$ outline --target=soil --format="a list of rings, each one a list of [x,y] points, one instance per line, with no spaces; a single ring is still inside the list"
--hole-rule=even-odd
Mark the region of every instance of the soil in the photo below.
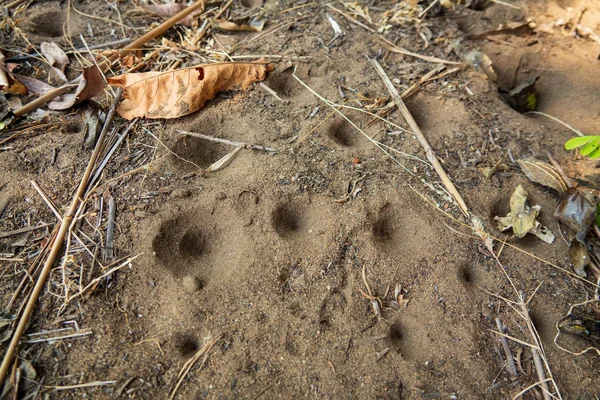
[[[146,70],[163,69],[179,59],[179,67],[200,64],[217,56],[204,50],[209,42],[215,52],[238,45],[232,56],[274,55],[275,70],[264,81],[283,101],[256,85],[242,93],[224,93],[200,111],[174,120],[140,120],[113,155],[78,224],[86,248],[73,239],[65,267],[71,295],[104,273],[127,257],[139,256],[118,271],[100,279],[94,290],[64,306],[61,263],[56,264],[27,333],[72,327],[93,332],[88,336],[20,346],[20,360],[29,360],[37,373],[22,383],[18,399],[40,390],[36,398],[52,399],[91,398],[168,399],[184,363],[201,349],[207,338],[219,338],[203,363],[201,358],[184,378],[175,399],[404,398],[510,399],[538,380],[529,347],[508,340],[519,363],[519,377],[509,376],[495,320],[501,318],[509,335],[531,343],[526,322],[501,297],[517,300],[512,286],[442,186],[415,137],[356,110],[343,113],[366,134],[419,160],[398,155],[394,162],[346,121],[330,108],[294,78],[293,72],[323,98],[361,108],[381,106],[389,96],[384,84],[365,56],[376,57],[401,93],[438,64],[386,51],[371,33],[318,2],[269,0],[262,6],[256,1],[234,1],[226,15],[230,19],[262,13],[268,34],[214,31],[197,53],[170,51],[164,40],[159,60],[146,66]],[[498,76],[496,84],[469,67],[426,84],[405,102],[469,207],[493,236],[503,238],[492,218],[508,214],[510,195],[520,183],[529,193],[529,203],[542,205],[539,221],[553,231],[557,239],[549,245],[530,235],[494,248],[519,292],[532,299],[528,307],[556,383],[564,398],[595,399],[600,393],[600,356],[590,353],[576,357],[555,346],[556,324],[573,305],[593,297],[593,287],[572,276],[568,245],[553,214],[559,199],[555,192],[528,180],[513,161],[529,157],[544,159],[547,151],[565,166],[574,160],[563,144],[574,133],[543,115],[519,114],[498,93],[537,75],[538,109],[592,135],[600,128],[600,43],[574,34],[569,26],[542,32],[541,27],[571,15],[580,16],[580,23],[600,34],[600,3],[582,0],[506,1],[515,7],[492,3],[480,11],[460,6],[444,11],[434,6],[420,24],[409,21],[385,31],[383,36],[410,51],[455,61],[470,48],[487,54]],[[2,278],[0,292],[6,313],[18,314],[23,298],[10,299],[58,220],[30,182],[35,180],[62,213],[67,209],[92,151],[84,147],[84,103],[64,112],[52,112],[44,122],[0,147],[0,231],[5,232],[45,222],[49,227],[0,239]],[[74,46],[100,44],[125,37],[136,38],[160,21],[143,13],[131,1],[97,2],[75,0],[76,14],[66,1],[33,1],[14,19],[23,34],[5,25],[1,33],[3,54],[10,58],[30,45],[53,40],[68,50],[62,27],[69,23]],[[243,149],[228,167],[215,173],[200,172],[232,150],[230,146],[182,135],[178,129],[278,148],[278,154]],[[536,22],[538,31],[524,37],[506,34],[470,41],[464,35],[498,28],[499,24],[522,23],[528,18]],[[116,200],[116,264],[102,261],[109,198]],[[21,74],[52,81],[46,65],[32,59],[19,67]],[[359,1],[369,8],[374,22],[397,2]],[[577,336],[561,335],[560,344],[576,352],[587,345]],[[500,161],[510,167],[487,179],[480,170]],[[163,36],[177,43],[190,32],[177,26]],[[327,14],[336,20],[346,35],[328,44],[334,34]],[[69,389],[64,387],[98,381],[115,381],[108,385]],[[80,67],[73,55],[66,74],[74,78]],[[399,111],[392,111],[388,120],[407,128]],[[540,388],[528,391],[523,398],[543,398]],[[114,124],[120,133],[129,122],[118,118]],[[106,111],[110,99],[96,99]],[[161,48],[160,39],[147,46]],[[465,225],[454,223],[441,210]]]

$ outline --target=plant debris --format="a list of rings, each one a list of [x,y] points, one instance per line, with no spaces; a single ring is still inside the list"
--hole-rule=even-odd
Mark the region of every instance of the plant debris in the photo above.
[[[509,104],[514,109],[522,113],[537,110],[538,101],[537,92],[535,85],[540,76],[535,76],[520,83],[514,88],[507,92],[500,92],[503,97]]]
[[[567,185],[559,174],[552,165],[535,159],[522,159],[517,161],[521,169],[528,179],[535,183],[537,183],[555,190],[560,194],[564,193],[567,189]]]
[[[262,60],[251,63],[224,63],[206,64],[165,72],[130,73],[109,78],[108,83],[113,86],[124,88],[123,100],[117,110],[122,117],[130,120],[137,117],[158,118],[175,118],[192,113],[202,108],[206,102],[214,98],[219,92],[233,90],[244,90],[253,83],[265,79],[267,73],[273,69],[272,65]]]
[[[577,188],[569,188],[563,195],[555,211],[554,216],[570,230],[574,233],[577,240],[584,243],[587,232],[591,224],[595,221],[597,209],[596,202],[592,200],[590,195]]]
[[[101,73],[97,66],[93,64],[93,66],[84,68],[76,90],[74,94],[68,93],[61,96],[48,103],[48,108],[55,110],[65,110],[83,101],[96,97],[103,93],[105,87],[105,83]]]
[[[40,51],[59,78],[65,82],[67,81],[67,79],[64,72],[66,67],[69,63],[69,58],[61,48],[54,42],[43,42],[40,46]]]
[[[528,194],[522,186],[518,185],[510,199],[510,212],[504,217],[496,216],[494,219],[497,223],[499,230],[504,231],[512,228],[515,238],[523,238],[527,233],[531,233],[546,243],[552,243],[555,237],[549,229],[538,222],[537,217],[542,207],[538,205],[531,207],[527,204],[527,198]]]

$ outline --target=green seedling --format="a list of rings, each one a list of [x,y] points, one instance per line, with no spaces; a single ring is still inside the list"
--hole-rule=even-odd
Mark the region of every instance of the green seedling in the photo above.
[[[580,154],[587,157],[591,159],[600,158],[600,136],[582,136],[570,139],[565,143],[565,147],[568,151],[576,148],[580,148]]]

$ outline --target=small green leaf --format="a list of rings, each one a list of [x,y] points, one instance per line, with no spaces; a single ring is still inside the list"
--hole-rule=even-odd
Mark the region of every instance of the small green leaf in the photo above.
[[[600,156],[600,147],[598,147],[591,153],[587,156],[591,159],[599,158]]]
[[[584,156],[587,156],[597,149],[600,144],[600,143],[596,142],[590,142],[582,147],[580,151],[580,154]]]
[[[596,215],[595,220],[596,225],[600,226],[600,202],[597,206],[597,211]]]
[[[575,137],[568,140],[565,144],[565,149],[570,150],[580,147],[591,142],[595,140],[598,141],[599,137],[597,136],[585,136],[581,137]]]

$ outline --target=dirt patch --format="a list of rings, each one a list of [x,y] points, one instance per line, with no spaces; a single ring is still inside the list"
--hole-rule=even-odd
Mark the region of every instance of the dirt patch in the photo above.
[[[222,93],[201,111],[175,120],[140,120],[114,152],[73,229],[68,256],[55,266],[28,333],[66,329],[91,330],[88,336],[34,343],[29,335],[21,347],[20,360],[30,360],[38,373],[23,391],[25,397],[38,387],[45,398],[168,398],[183,364],[201,350],[209,337],[221,336],[202,366],[200,360],[184,380],[175,398],[420,398],[509,399],[538,380],[529,346],[509,342],[520,363],[519,378],[509,377],[495,319],[502,319],[509,335],[530,342],[527,324],[500,296],[513,299],[516,293],[482,241],[477,238],[429,165],[425,154],[396,109],[382,122],[374,117],[389,101],[388,92],[364,55],[377,58],[401,93],[439,65],[388,51],[374,40],[380,38],[320,3],[247,0],[232,3],[222,17],[239,21],[254,16],[268,19],[265,32],[212,31],[193,52],[180,43],[191,31],[176,26],[143,51],[156,53],[143,68],[152,70],[194,65],[209,61],[244,60],[253,55],[269,55],[277,66],[264,82],[277,96],[257,84],[244,92]],[[498,93],[538,74],[539,109],[592,134],[598,125],[597,44],[563,27],[526,36],[494,35],[484,40],[453,42],[449,40],[533,17],[538,25],[556,22],[567,5],[555,1],[513,2],[519,9],[496,3],[478,10],[459,6],[445,11],[435,4],[420,23],[403,5],[361,1],[370,10],[373,26],[393,6],[403,18],[382,29],[384,37],[414,52],[460,62],[461,49],[480,49],[489,56],[499,77],[496,84],[468,67],[425,84],[405,102],[472,212],[481,219],[489,232],[507,243],[495,246],[506,272],[526,298],[536,292],[530,304],[531,319],[540,336],[551,370],[563,397],[590,399],[599,392],[599,358],[591,353],[577,358],[554,346],[555,324],[572,305],[594,295],[592,287],[572,277],[567,246],[552,215],[559,198],[552,191],[528,181],[513,161],[552,153],[561,162],[572,156],[562,146],[573,133],[543,116],[519,114]],[[16,315],[35,271],[30,269],[46,243],[57,220],[50,202],[62,213],[69,203],[90,155],[84,144],[83,103],[62,114],[51,114],[39,124],[29,121],[0,150],[0,232],[28,229],[0,238],[3,311]],[[155,21],[130,2],[105,3],[71,2],[88,16],[67,9],[68,2],[33,2],[22,12],[22,28],[33,44],[53,40],[65,46],[64,28],[69,20],[75,48],[95,45],[142,34]],[[528,189],[530,203],[542,205],[539,220],[558,236],[552,245],[530,236],[516,242],[496,230],[494,216],[507,214],[510,196],[519,183]],[[182,134],[180,130],[277,148],[276,154],[244,148],[224,170],[208,174],[203,170],[233,150],[232,146]],[[109,197],[117,203],[115,260],[104,260]],[[0,30],[5,55],[16,57],[27,45],[19,34],[5,27]],[[597,32],[599,9],[593,4],[577,1],[571,6],[583,12],[581,20]],[[47,65],[31,60],[20,63],[21,72],[45,79]],[[349,122],[298,82],[293,73],[346,114]],[[480,170],[500,162],[510,166],[487,179]],[[117,118],[109,143],[114,144],[128,122]],[[565,335],[564,344],[575,350],[582,346],[579,338]],[[113,382],[104,386],[54,390],[99,381]],[[335,38],[328,14],[340,25],[345,35]],[[106,276],[107,270],[133,256],[133,262]],[[66,73],[75,75],[80,67],[73,55]],[[64,299],[91,284],[93,288],[67,303]],[[525,398],[542,398],[539,388],[525,394]],[[48,200],[44,200],[30,182],[34,179]],[[367,17],[355,19],[372,26]]]

